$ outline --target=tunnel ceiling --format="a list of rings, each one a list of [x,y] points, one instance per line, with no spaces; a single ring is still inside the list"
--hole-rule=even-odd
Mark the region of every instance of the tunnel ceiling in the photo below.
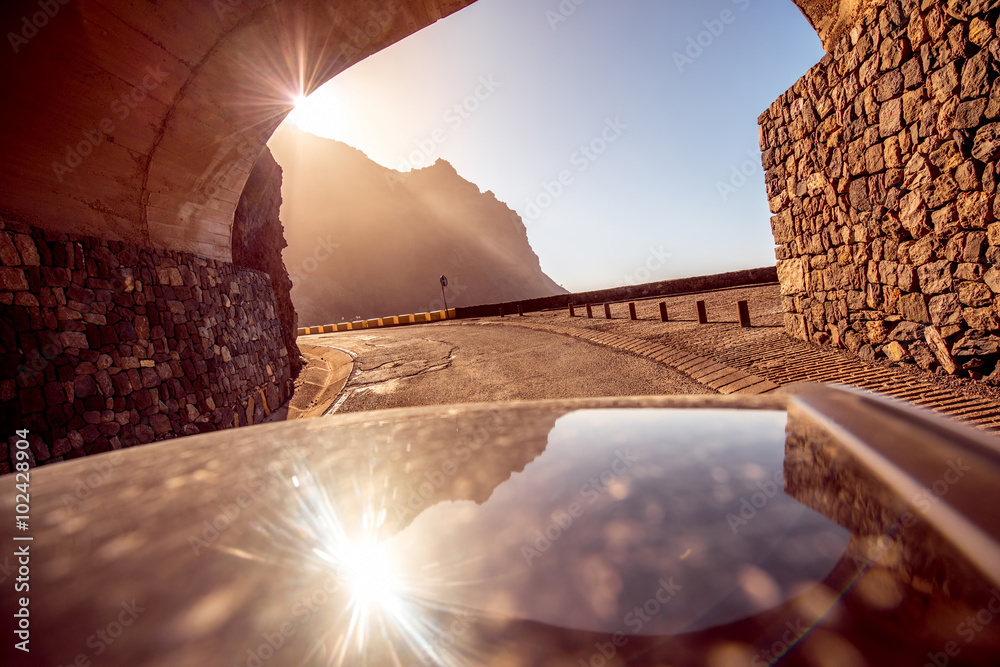
[[[291,109],[290,100],[301,89],[308,92],[362,59],[469,4],[475,0],[350,0],[343,2],[299,0],[216,0],[212,1],[36,0],[6,4],[0,13],[8,40],[0,76],[6,95],[0,110],[0,156],[5,174],[0,189],[0,214],[46,229],[125,241],[231,261],[231,229],[234,210],[253,163],[271,134]],[[850,24],[861,0],[796,0],[824,41]]]

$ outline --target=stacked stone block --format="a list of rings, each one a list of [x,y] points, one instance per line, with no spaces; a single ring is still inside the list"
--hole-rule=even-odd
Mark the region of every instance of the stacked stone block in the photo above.
[[[801,339],[846,348],[868,361],[882,355],[896,361],[997,382],[1000,345],[1000,229],[997,184],[1000,152],[1000,11],[996,2],[950,3],[913,0],[893,0],[865,8],[862,22],[832,46],[827,55],[759,118],[760,138],[788,334]]]
[[[0,222],[0,407],[6,440],[17,429],[28,429],[35,463],[41,464],[174,437],[259,422],[287,398],[291,389],[288,354],[283,342],[270,280],[266,273],[185,253],[154,250],[124,243],[44,231],[17,223]],[[0,474],[11,471],[12,439],[0,442]]]

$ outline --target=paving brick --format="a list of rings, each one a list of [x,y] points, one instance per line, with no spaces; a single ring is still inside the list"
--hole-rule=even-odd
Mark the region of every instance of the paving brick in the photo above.
[[[750,375],[736,381],[719,387],[718,389],[720,393],[727,394],[735,393],[741,389],[760,383],[763,379],[757,376]]]
[[[732,372],[713,380],[704,382],[706,385],[721,392],[721,388],[751,376],[744,371],[734,370]]]

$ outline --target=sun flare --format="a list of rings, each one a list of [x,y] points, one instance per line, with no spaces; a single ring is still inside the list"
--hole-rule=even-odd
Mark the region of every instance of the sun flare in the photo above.
[[[419,656],[443,667],[463,667],[471,662],[467,659],[468,646],[454,639],[446,645],[439,640],[454,617],[468,618],[468,611],[442,602],[434,586],[413,577],[398,539],[381,534],[386,515],[386,498],[373,491],[370,483],[355,486],[356,497],[362,502],[351,511],[351,520],[345,523],[333,496],[327,491],[335,486],[327,481],[319,482],[308,467],[298,466],[286,479],[296,503],[292,511],[262,518],[256,529],[267,536],[274,553],[224,549],[233,556],[283,565],[335,582],[337,586],[322,618],[333,621],[322,631],[330,667],[371,664],[404,664],[406,656]],[[389,661],[368,662],[380,655]]]
[[[360,543],[350,544],[345,550],[340,562],[345,583],[351,594],[352,602],[369,611],[376,607],[390,610],[398,603],[399,585],[384,542],[367,540]]]

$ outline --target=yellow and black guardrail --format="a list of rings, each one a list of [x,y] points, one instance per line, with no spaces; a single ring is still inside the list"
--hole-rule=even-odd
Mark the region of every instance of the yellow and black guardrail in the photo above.
[[[297,336],[339,332],[365,329],[382,328],[440,321],[456,318],[456,309],[442,310],[394,316],[376,318],[331,324],[297,328]]]

